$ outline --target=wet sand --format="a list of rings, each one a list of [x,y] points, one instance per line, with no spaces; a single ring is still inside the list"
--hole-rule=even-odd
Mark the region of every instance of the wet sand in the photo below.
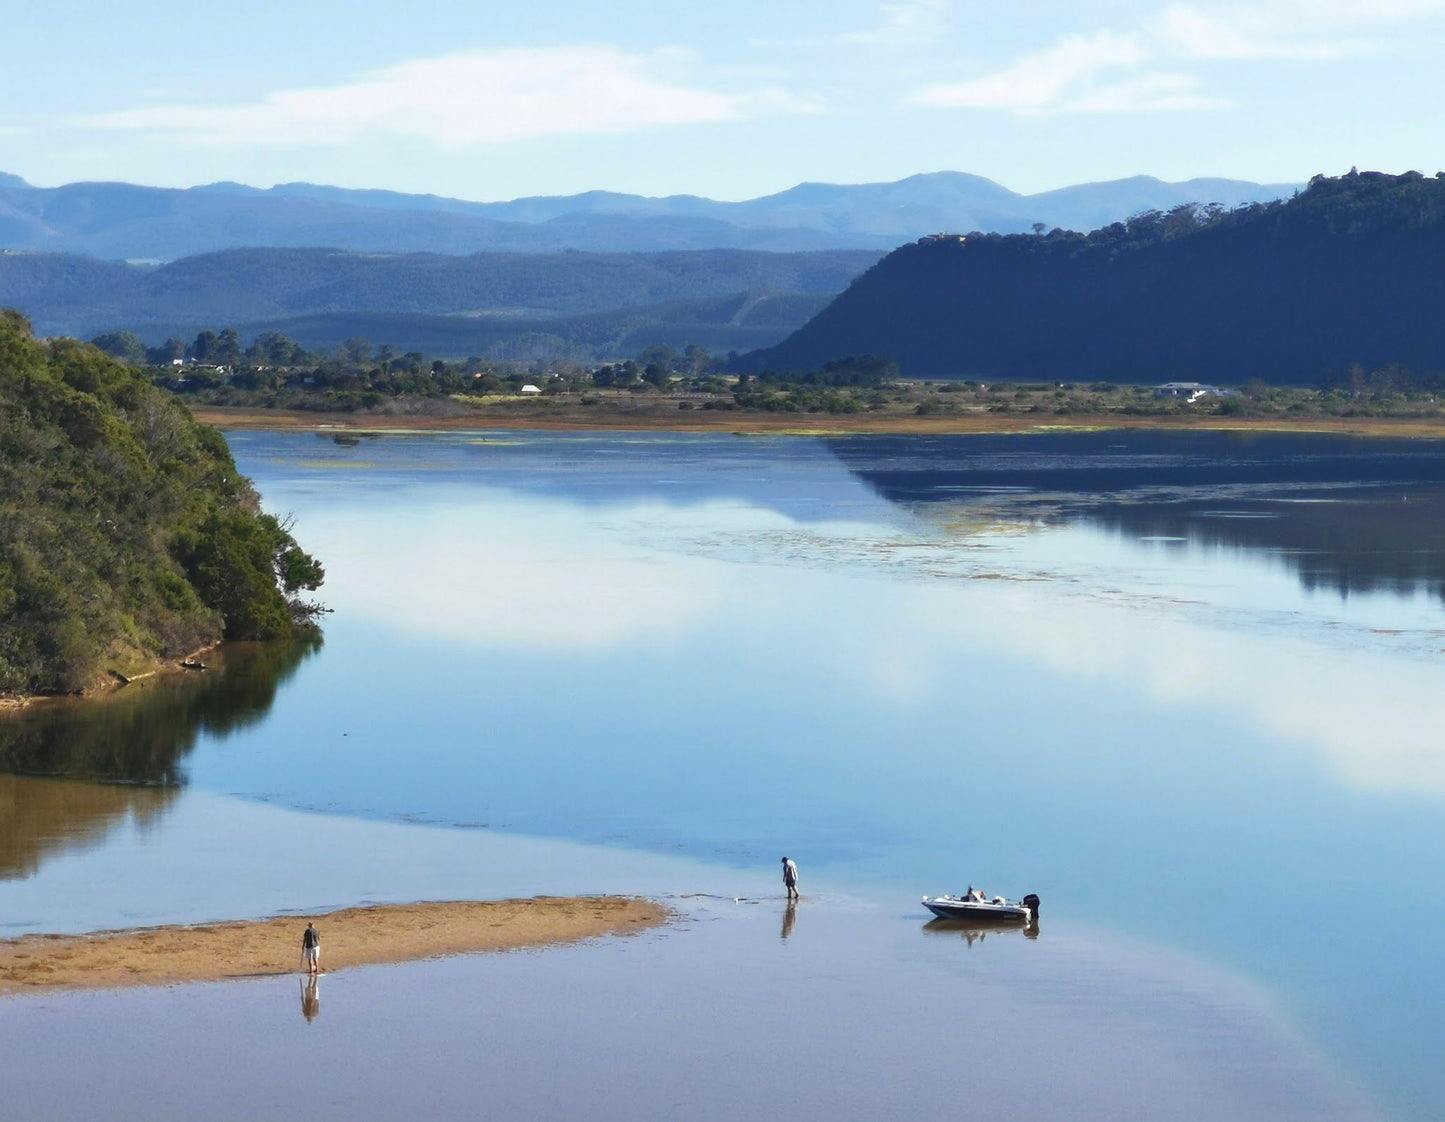
[[[287,916],[255,921],[146,928],[74,936],[36,935],[0,942],[0,995],[58,988],[100,989],[265,976],[298,972],[300,965],[300,940],[308,918],[316,924],[321,936],[321,965],[324,972],[368,964],[394,963],[476,952],[522,949],[636,932],[665,922],[670,912],[652,901],[628,897],[602,896],[424,903],[352,908],[311,916]]]
[[[944,435],[948,434],[1019,433],[1126,429],[1212,431],[1325,433],[1341,435],[1445,438],[1445,419],[1408,417],[1310,418],[1195,416],[1145,416],[1118,414],[1052,416],[975,413],[949,415],[901,413],[820,414],[735,411],[553,408],[540,402],[533,408],[477,408],[460,415],[437,416],[337,413],[243,407],[197,406],[191,410],[198,421],[228,430],[351,432],[431,432],[485,429],[555,431],[635,431],[795,435],[886,434]]]

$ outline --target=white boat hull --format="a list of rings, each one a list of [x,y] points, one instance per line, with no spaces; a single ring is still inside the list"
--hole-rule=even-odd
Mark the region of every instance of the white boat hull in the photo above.
[[[956,897],[922,897],[922,904],[938,918],[952,920],[966,920],[996,924],[1029,923],[1034,915],[1028,906],[1020,904],[973,901]]]

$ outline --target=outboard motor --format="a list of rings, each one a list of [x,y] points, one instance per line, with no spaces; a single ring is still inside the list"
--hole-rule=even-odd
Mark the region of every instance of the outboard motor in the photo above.
[[[1040,901],[1038,895],[1030,893],[1022,898],[1021,902],[1025,907],[1029,909],[1031,923],[1037,923],[1039,917]]]

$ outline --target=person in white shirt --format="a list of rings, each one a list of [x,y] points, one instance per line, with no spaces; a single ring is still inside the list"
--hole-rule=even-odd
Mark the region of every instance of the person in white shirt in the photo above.
[[[798,898],[799,894],[797,889],[798,871],[796,863],[788,857],[784,856],[782,860],[784,884],[789,898]]]

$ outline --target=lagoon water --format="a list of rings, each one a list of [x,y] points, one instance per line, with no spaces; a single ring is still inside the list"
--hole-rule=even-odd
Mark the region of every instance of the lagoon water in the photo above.
[[[519,1116],[727,1117],[769,1107],[798,1118],[895,1116],[981,1095],[1034,1118],[1433,1118],[1445,1084],[1438,1062],[1444,907],[1433,885],[1445,836],[1445,446],[1433,442],[1132,433],[943,438],[472,434],[378,436],[351,447],[312,435],[233,434],[239,466],[328,567],[324,644],[227,651],[225,668],[82,707],[46,707],[1,728],[0,932],[56,931],[291,912],[379,900],[594,891],[664,895],[684,919],[651,936],[562,950],[353,971],[326,980],[321,1017],[298,1019],[293,979],[3,1001],[0,1026],[15,1117],[392,1116],[413,1102],[442,1117]],[[918,896],[973,884],[1044,899],[1039,938],[926,929]],[[783,852],[803,866],[805,900],[790,914],[775,880]]]

